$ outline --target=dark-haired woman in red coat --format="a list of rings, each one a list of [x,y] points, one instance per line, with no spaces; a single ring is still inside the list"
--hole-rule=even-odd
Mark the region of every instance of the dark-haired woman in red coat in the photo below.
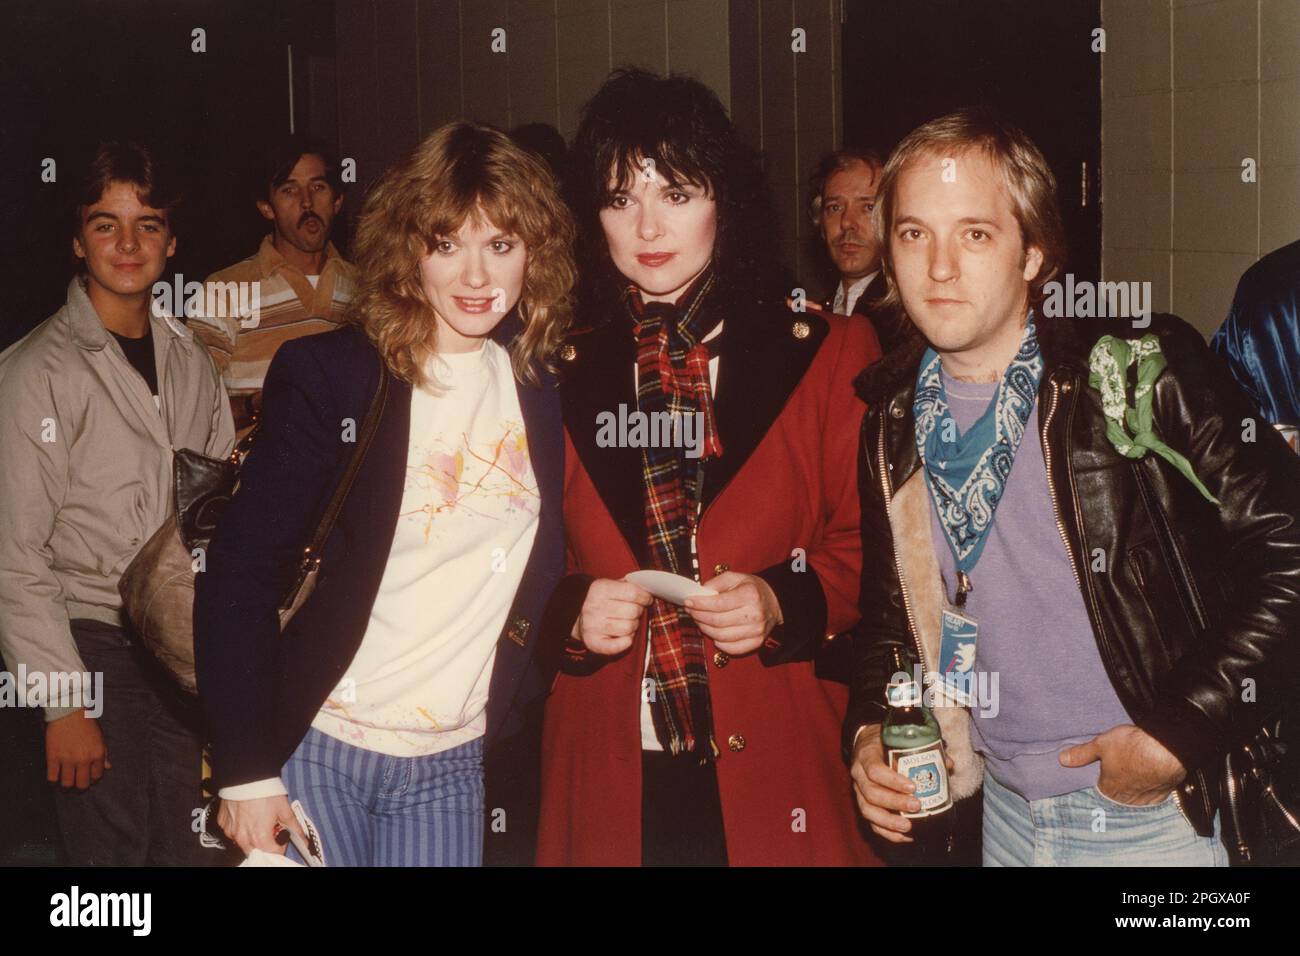
[[[565,516],[569,572],[548,609],[542,638],[564,648],[565,664],[546,707],[538,862],[553,865],[850,865],[876,862],[860,831],[838,743],[848,690],[817,675],[827,639],[855,624],[861,560],[856,455],[862,413],[851,379],[880,353],[869,323],[789,310],[765,250],[768,230],[761,174],[715,96],[696,80],[620,70],[611,76],[585,110],[572,157],[570,197],[586,241],[577,332],[561,353],[566,444]],[[702,584],[716,593],[684,599],[623,580],[637,569],[667,572]]]

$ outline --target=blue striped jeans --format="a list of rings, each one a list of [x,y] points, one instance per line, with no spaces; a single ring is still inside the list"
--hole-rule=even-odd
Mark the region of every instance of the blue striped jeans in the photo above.
[[[318,830],[327,866],[478,866],[482,864],[484,816],[483,738],[441,752],[423,757],[396,757],[358,748],[311,728],[281,771],[291,801],[298,800]],[[302,862],[291,845],[287,855]]]

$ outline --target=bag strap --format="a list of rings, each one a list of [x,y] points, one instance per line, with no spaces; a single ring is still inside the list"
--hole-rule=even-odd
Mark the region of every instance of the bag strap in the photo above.
[[[237,467],[241,467],[243,462],[252,448],[261,427],[260,419],[255,421],[251,429],[235,446],[226,460]]]
[[[385,407],[388,390],[388,372],[381,355],[378,386],[370,401],[355,448],[343,477],[334,491],[318,525],[303,554],[302,564],[305,569],[320,562],[319,555],[339,515],[377,429],[379,420]]]

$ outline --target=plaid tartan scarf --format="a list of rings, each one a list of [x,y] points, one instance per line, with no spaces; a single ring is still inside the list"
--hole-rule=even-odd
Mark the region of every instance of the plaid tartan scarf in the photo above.
[[[702,306],[715,281],[710,267],[676,303],[644,303],[635,287],[628,290],[627,303],[634,319],[637,345],[638,409],[654,424],[657,412],[670,414],[675,436],[683,436],[687,416],[699,413],[702,431],[695,433],[703,443],[699,458],[687,458],[683,441],[672,442],[675,447],[643,447],[642,460],[648,552],[655,569],[697,578],[692,543],[698,517],[704,460],[723,454],[713,415],[709,373],[709,348],[700,341],[717,322],[704,317]],[[650,655],[646,675],[655,682],[651,711],[658,741],[672,754],[692,753],[707,761],[718,754],[713,732],[704,637],[686,609],[656,598],[649,610]]]

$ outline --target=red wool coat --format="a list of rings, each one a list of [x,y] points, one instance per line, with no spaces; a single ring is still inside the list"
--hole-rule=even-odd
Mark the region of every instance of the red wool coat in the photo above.
[[[838,747],[848,688],[815,676],[812,659],[772,663],[784,657],[810,657],[812,649],[856,623],[861,559],[856,458],[863,407],[851,380],[880,353],[871,323],[857,317],[798,315],[776,305],[726,317],[720,344],[715,409],[724,454],[706,467],[704,507],[697,538],[702,580],[708,581],[723,564],[733,571],[764,574],[781,603],[785,624],[773,633],[772,648],[729,659],[705,639],[718,759],[717,773],[729,863],[733,865],[878,865],[860,830],[849,776]],[[646,647],[644,620],[633,648],[583,676],[564,672],[557,678],[545,714],[538,863],[544,865],[639,865],[641,861],[641,793],[640,700]],[[565,369],[566,471],[564,503],[569,572],[616,579],[649,563],[636,557],[645,537],[639,451],[598,447],[596,414],[635,404],[632,338],[627,324],[612,323],[572,338]],[[542,639],[556,641],[571,627],[585,590],[577,578],[579,585]]]

